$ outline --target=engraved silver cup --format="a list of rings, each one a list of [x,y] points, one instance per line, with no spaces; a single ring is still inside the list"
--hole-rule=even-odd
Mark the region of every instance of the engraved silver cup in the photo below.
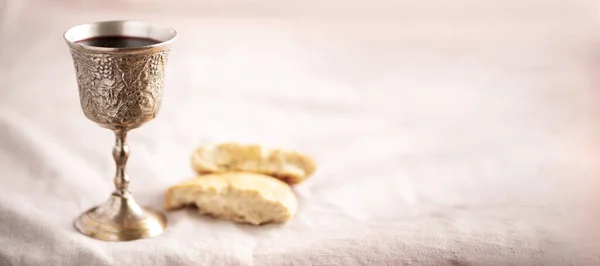
[[[129,155],[129,148],[126,143],[127,132],[155,118],[160,108],[162,96],[164,73],[171,44],[177,35],[175,30],[168,26],[139,21],[104,21],[75,26],[67,30],[64,35],[73,59],[82,109],[86,117],[103,127],[113,130],[117,139],[112,153],[116,164],[116,174],[114,180],[116,190],[103,205],[89,209],[75,221],[75,226],[81,233],[94,238],[111,241],[125,241],[156,236],[162,233],[167,224],[164,214],[146,207],[140,207],[127,190],[129,179],[125,172],[126,161]],[[122,36],[155,39],[157,44],[135,47],[126,47],[112,48],[86,45],[78,42],[84,40],[105,36]]]

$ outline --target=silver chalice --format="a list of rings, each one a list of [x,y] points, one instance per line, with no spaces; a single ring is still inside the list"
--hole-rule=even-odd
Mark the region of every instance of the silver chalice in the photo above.
[[[75,226],[82,234],[98,239],[110,241],[127,241],[161,235],[167,223],[165,215],[151,208],[139,206],[128,190],[129,178],[125,172],[126,164],[130,152],[126,142],[126,137],[129,130],[136,128],[156,117],[161,104],[164,74],[170,47],[176,36],[176,31],[169,26],[139,21],[105,21],[74,26],[63,33],[73,59],[82,109],[86,117],[103,127],[114,131],[116,139],[112,154],[116,164],[116,174],[114,178],[115,190],[104,204],[89,209],[76,219]]]

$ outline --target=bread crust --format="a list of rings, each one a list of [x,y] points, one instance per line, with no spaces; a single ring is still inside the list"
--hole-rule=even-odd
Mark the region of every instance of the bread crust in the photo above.
[[[169,188],[165,196],[164,209],[169,210],[176,210],[191,205],[195,205],[201,214],[209,215],[216,218],[257,225],[268,223],[281,223],[290,219],[295,213],[297,209],[297,199],[289,185],[272,177],[259,174],[236,172],[209,174],[186,180]]]
[[[315,161],[310,156],[291,150],[265,148],[258,145],[253,145],[234,143],[222,143],[224,144],[199,146],[194,151],[191,157],[191,161],[193,168],[198,174],[219,173],[234,171],[245,172],[258,173],[271,176],[281,180],[291,185],[299,184],[312,175],[316,169]]]

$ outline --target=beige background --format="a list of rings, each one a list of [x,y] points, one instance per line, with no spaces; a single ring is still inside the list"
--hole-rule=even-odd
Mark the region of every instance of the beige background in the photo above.
[[[600,265],[599,127],[598,90],[599,54],[598,4],[592,1],[255,1],[104,1],[36,1],[0,0],[0,265]],[[250,227],[198,216],[192,210],[169,213],[169,229],[159,238],[127,243],[110,243],[91,240],[74,232],[71,221],[84,210],[105,200],[112,189],[111,133],[87,121],[80,110],[72,62],[61,33],[75,24],[107,19],[144,19],[170,24],[180,32],[169,62],[162,112],[156,120],[130,134],[131,155],[128,170],[132,180],[131,189],[140,203],[160,207],[165,187],[193,175],[188,158],[195,145],[217,141],[243,141],[299,149],[315,156],[320,166],[314,178],[295,188],[300,200],[299,214],[283,226]]]

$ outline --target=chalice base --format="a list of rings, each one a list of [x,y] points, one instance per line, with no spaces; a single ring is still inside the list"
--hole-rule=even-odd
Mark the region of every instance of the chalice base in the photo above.
[[[74,225],[78,231],[87,236],[97,239],[107,241],[128,241],[157,236],[163,232],[167,223],[166,217],[161,213],[150,208],[144,207],[140,207],[129,193],[125,195],[120,195],[114,192],[111,196],[103,205],[92,208],[79,216],[75,221]]]

